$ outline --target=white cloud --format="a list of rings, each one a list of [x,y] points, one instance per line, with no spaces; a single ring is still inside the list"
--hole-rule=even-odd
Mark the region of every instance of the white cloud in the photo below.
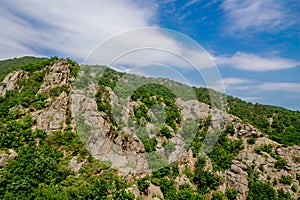
[[[265,104],[270,104],[279,106],[283,106],[287,108],[294,109],[294,110],[299,109],[298,103],[300,99],[300,82],[265,82],[253,79],[247,79],[235,77],[229,77],[223,79],[223,81],[220,80],[219,83],[223,82],[226,89],[226,93],[235,96],[244,100],[249,101],[254,103],[259,102]]]
[[[231,56],[218,56],[214,58],[216,63],[220,65],[228,66],[243,70],[250,71],[268,71],[286,69],[292,68],[296,67],[300,65],[300,62],[294,60],[277,57],[262,57],[258,55],[239,52],[238,52]]]
[[[55,0],[46,3],[42,1],[21,1],[23,0],[11,1],[8,0],[1,2],[0,15],[0,20],[2,28],[0,32],[0,40],[1,44],[0,53],[2,59],[9,57],[20,56],[28,54],[39,54],[40,51],[56,52],[76,58],[82,59],[93,48],[100,42],[118,33],[140,27],[145,27],[153,24],[155,17],[155,8],[150,5],[141,6],[128,0],[115,0],[89,1],[83,2],[78,0],[70,1]]]
[[[248,79],[239,78],[233,77],[229,77],[231,78],[224,78],[223,81],[224,84],[227,85],[232,86],[230,85],[235,85],[249,83],[253,82],[252,80]]]
[[[227,29],[231,32],[240,32],[252,30],[257,31],[277,31],[285,28],[297,23],[296,19],[291,17],[293,14],[288,8],[283,1],[269,0],[226,0],[221,4],[221,8],[224,10],[227,21]]]
[[[265,91],[283,91],[296,92],[300,92],[300,83],[296,82],[263,82],[258,80],[242,78],[234,77],[229,77],[218,81],[218,83],[222,83],[227,87],[225,88],[236,90],[247,90],[258,91],[256,90]]]
[[[257,85],[256,88],[260,90],[267,91],[285,91],[296,92],[300,92],[300,83],[292,82],[267,82],[260,85]]]
[[[189,46],[188,42],[178,41],[178,36],[184,40],[189,40],[176,31],[171,35],[164,30],[154,29],[147,29],[143,30],[144,27],[153,26],[155,21],[157,5],[143,1],[143,5],[135,1],[127,0],[114,0],[90,1],[83,3],[78,0],[71,1],[61,0],[54,0],[46,4],[41,1],[36,1],[32,0],[24,1],[18,0],[13,2],[6,0],[0,9],[0,22],[6,28],[0,30],[0,40],[1,44],[0,53],[0,59],[25,55],[39,55],[43,52],[48,55],[57,54],[70,57],[80,61],[89,55],[88,60],[98,64],[108,64],[107,59],[115,58],[125,52],[138,49],[140,50],[119,60],[121,64],[136,66],[151,63],[156,63],[187,68],[192,66],[183,61],[184,58],[201,67],[212,67],[213,63],[209,56],[202,47],[195,45]],[[168,51],[177,54],[178,56],[171,55],[161,51],[149,52],[145,51],[141,51],[141,47],[151,47]],[[95,53],[97,45],[108,40],[104,45],[104,49],[99,53]],[[138,28],[140,30],[126,34],[127,31]],[[96,59],[91,58],[91,52],[96,55]],[[112,36],[116,36],[113,40],[109,40]]]

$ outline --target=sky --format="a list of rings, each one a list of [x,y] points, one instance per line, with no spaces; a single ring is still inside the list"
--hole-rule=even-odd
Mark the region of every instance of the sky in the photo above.
[[[220,80],[212,79],[215,84],[222,83],[227,94],[252,102],[280,106],[294,110],[300,110],[300,0],[294,0],[279,1],[275,0],[179,0],[90,0],[85,2],[77,0],[70,1],[64,0],[41,1],[35,0],[2,0],[0,7],[0,60],[27,55],[69,57],[80,63],[101,62],[113,55],[120,55],[119,63],[125,71],[132,67],[149,65],[154,62],[159,66],[174,69],[188,80],[192,85],[203,86],[203,81],[196,77],[189,62],[183,62],[184,59],[199,64],[201,70],[216,68],[220,73]],[[92,60],[93,56],[101,48],[103,60]],[[137,51],[141,47],[155,47]],[[152,29],[146,27],[157,27]]]

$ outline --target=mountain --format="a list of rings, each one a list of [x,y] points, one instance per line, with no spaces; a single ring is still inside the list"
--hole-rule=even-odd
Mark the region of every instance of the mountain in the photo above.
[[[119,72],[104,66],[79,65],[70,59],[23,57],[0,61],[1,82],[0,91],[0,199],[195,199],[299,199],[300,165],[300,113],[279,107],[248,103],[236,98],[205,88],[195,88],[163,78],[151,78]]]

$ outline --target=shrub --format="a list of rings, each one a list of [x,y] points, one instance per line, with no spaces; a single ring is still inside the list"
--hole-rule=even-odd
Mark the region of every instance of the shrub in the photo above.
[[[293,198],[292,198],[290,193],[288,192],[286,192],[282,189],[281,188],[278,192],[278,200],[293,200]]]
[[[274,166],[275,166],[276,169],[282,169],[287,165],[287,161],[286,161],[280,157],[276,162]]]
[[[280,181],[280,183],[288,185],[291,185],[293,181],[291,176],[287,175],[282,175]]]
[[[293,192],[297,192],[298,188],[294,183],[291,188]]]
[[[261,199],[268,200],[272,200],[276,199],[276,195],[277,196],[275,191],[270,184],[264,183],[260,181],[256,181],[250,180],[249,183],[249,191],[248,195],[247,200],[256,200]]]
[[[256,148],[255,151],[256,153],[261,154],[262,151],[270,154],[272,152],[272,148],[273,148],[272,144],[266,144],[262,145]]]
[[[254,137],[249,138],[247,139],[247,143],[251,145],[254,144],[255,144],[256,141]]]
[[[225,194],[228,199],[229,200],[235,200],[238,194],[238,192],[236,190],[232,189],[226,189]]]
[[[216,191],[218,192],[214,192],[212,195],[212,200],[227,200],[226,196],[220,191]]]
[[[169,129],[167,128],[169,127],[163,126],[161,130],[160,131],[160,135],[166,137],[167,139],[172,138],[172,135]]]
[[[150,152],[155,151],[157,143],[158,143],[155,137],[151,138],[141,138],[142,143],[144,144],[144,149],[145,147],[146,152]]]
[[[145,177],[140,179],[137,181],[139,191],[143,192],[147,192],[146,191],[149,187],[150,186],[149,177]]]

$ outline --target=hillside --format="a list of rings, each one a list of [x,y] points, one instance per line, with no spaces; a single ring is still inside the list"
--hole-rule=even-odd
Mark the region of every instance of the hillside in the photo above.
[[[69,59],[24,57],[0,61],[0,126],[0,199],[186,199],[299,199],[300,165],[300,111],[292,111],[278,107],[249,103],[237,98],[231,97],[206,88],[194,88],[166,79],[156,79],[118,72],[103,66],[81,66]],[[224,99],[228,100],[225,105],[218,103]]]

